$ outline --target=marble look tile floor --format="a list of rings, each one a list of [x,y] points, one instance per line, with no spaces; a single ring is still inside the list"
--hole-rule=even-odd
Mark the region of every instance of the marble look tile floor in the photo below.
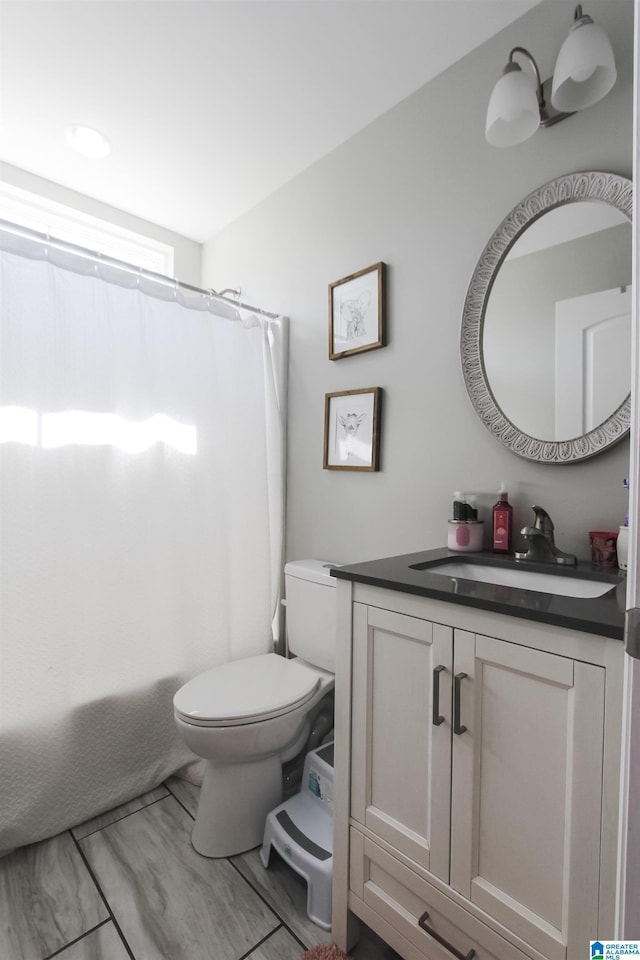
[[[0,860],[0,959],[5,960],[193,960],[297,960],[306,948],[331,941],[331,935],[308,920],[306,913],[306,884],[273,852],[268,871],[263,868],[257,849],[229,859],[212,860],[199,856],[191,846],[190,835],[200,790],[186,781],[173,778],[139,798],[53,838],[17,850]],[[352,955],[358,960],[398,960],[397,955],[366,928]]]

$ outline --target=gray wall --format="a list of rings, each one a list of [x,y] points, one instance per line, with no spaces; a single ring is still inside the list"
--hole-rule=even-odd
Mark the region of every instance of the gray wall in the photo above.
[[[574,0],[546,0],[511,27],[449,69],[208,242],[203,250],[203,285],[241,284],[244,299],[291,316],[287,557],[316,556],[348,562],[444,545],[454,489],[478,493],[481,511],[488,520],[500,479],[505,481],[515,508],[516,529],[530,520],[532,503],[542,503],[554,518],[558,545],[589,558],[588,530],[619,526],[627,506],[622,484],[628,473],[628,441],[586,463],[563,467],[532,464],[504,450],[478,421],[466,392],[459,363],[460,320],[469,279],[487,239],[506,214],[534,187],[569,171],[596,169],[632,176],[632,81],[633,5],[631,0],[592,0],[588,12],[609,32],[618,60],[618,83],[603,102],[514,148],[498,151],[484,141],[484,116],[491,89],[515,44],[528,47],[536,58],[543,76],[550,76],[557,51],[573,18]],[[327,284],[381,260],[388,264],[388,347],[332,362],[328,358]],[[359,473],[322,470],[324,393],[373,386],[383,387],[381,472]],[[513,356],[513,364],[526,363],[526,357]]]

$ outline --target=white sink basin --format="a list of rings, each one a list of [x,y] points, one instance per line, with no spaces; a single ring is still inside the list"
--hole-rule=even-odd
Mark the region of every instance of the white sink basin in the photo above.
[[[584,598],[598,598],[616,587],[614,583],[569,576],[561,576],[550,573],[542,573],[517,567],[509,568],[488,566],[461,561],[444,561],[440,564],[426,565],[421,568],[431,574],[523,589],[569,597]]]

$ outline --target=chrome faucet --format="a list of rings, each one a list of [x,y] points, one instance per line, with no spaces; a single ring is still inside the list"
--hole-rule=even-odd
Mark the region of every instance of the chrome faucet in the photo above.
[[[526,552],[515,552],[515,559],[546,563],[565,565],[574,565],[578,562],[576,556],[562,551],[556,547],[554,537],[554,525],[547,511],[537,505],[532,506],[535,516],[533,525],[526,526],[520,531],[527,542],[528,548]]]

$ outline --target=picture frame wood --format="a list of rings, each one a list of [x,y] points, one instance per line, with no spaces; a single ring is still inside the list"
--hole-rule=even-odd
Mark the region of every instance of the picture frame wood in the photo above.
[[[382,388],[378,387],[365,388],[325,394],[324,456],[323,461],[324,469],[334,470],[365,471],[371,472],[379,470],[380,458],[380,428],[381,420]]]
[[[329,359],[334,360],[379,348],[385,345],[386,327],[385,281],[386,267],[385,262],[380,262],[329,284]]]

